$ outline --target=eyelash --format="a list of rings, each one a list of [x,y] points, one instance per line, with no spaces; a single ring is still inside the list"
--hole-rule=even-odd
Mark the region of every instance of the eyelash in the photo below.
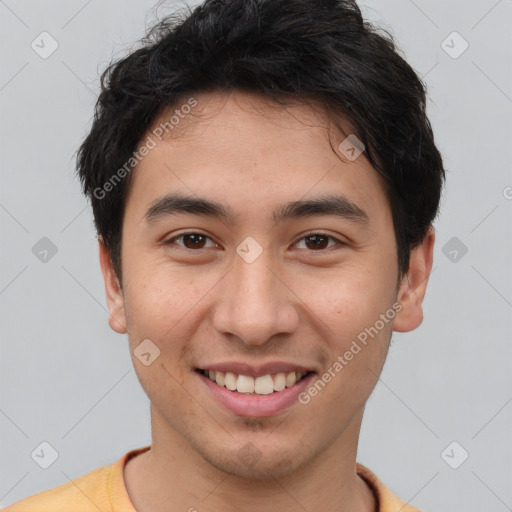
[[[164,242],[164,245],[177,245],[181,248],[193,252],[197,252],[207,248],[194,249],[190,249],[181,245],[175,243],[175,241],[185,236],[190,235],[201,235],[209,240],[213,241],[210,237],[200,232],[191,231],[189,232],[182,233]],[[340,240],[332,236],[325,233],[313,231],[302,236],[296,243],[300,242],[306,238],[316,235],[322,236],[334,241],[341,246],[345,246],[346,244]],[[322,249],[314,250],[308,250],[308,252],[324,252],[328,249],[332,248],[333,246]]]

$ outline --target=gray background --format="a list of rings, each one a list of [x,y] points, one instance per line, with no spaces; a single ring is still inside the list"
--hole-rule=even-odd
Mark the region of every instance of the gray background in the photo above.
[[[150,443],[149,404],[132,368],[126,337],[115,334],[109,328],[91,213],[74,177],[74,154],[90,125],[100,74],[112,56],[121,56],[154,20],[154,2],[139,0],[74,0],[45,2],[0,0],[0,30],[3,63],[0,67],[1,151],[0,227],[2,232],[0,275],[1,350],[0,369],[0,505],[5,506],[24,497],[61,484],[120,458],[125,452]],[[404,0],[368,1],[361,2],[365,15],[393,33],[410,63],[424,77],[429,88],[429,115],[449,173],[438,222],[434,268],[426,299],[424,324],[412,334],[396,335],[382,377],[368,403],[361,438],[358,460],[372,469],[400,497],[427,512],[512,511],[512,374],[511,370],[512,286],[512,183],[511,162],[512,108],[511,64],[512,4],[511,0],[450,1]],[[44,440],[58,451],[58,459],[45,471],[30,456]],[[49,32],[60,47],[43,60],[30,46],[43,30]],[[56,254],[48,253],[44,262],[34,246],[44,236],[58,248]],[[451,32],[456,31],[470,44],[467,50],[455,58],[465,43]],[[456,469],[448,466],[460,463],[466,450],[470,457]],[[454,441],[458,443],[442,456],[443,450]]]

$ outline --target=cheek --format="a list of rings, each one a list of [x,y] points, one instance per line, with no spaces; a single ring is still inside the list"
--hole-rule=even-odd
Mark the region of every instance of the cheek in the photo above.
[[[211,271],[200,273],[197,268],[178,268],[167,261],[145,261],[141,258],[132,258],[132,263],[126,274],[128,279],[125,288],[125,309],[127,316],[129,342],[134,364],[140,367],[140,362],[136,360],[134,353],[143,340],[149,339],[156,345],[161,354],[155,363],[164,364],[180,383],[188,370],[187,363],[190,358],[187,352],[189,348],[189,341],[202,327],[206,313],[207,301],[205,296],[218,282],[221,276]]]
[[[315,279],[304,278],[298,285],[297,295],[303,299],[316,324],[326,336],[326,340],[331,340],[331,345],[341,348],[355,338],[363,330],[371,326],[392,306],[394,297],[394,289],[393,272],[386,272],[382,269],[378,269],[375,265],[364,268],[360,265],[353,264],[330,270]]]
[[[194,307],[201,295],[200,290],[193,286],[190,278],[185,278],[175,270],[166,269],[164,265],[146,262],[142,259],[131,258],[133,262],[125,274],[128,278],[125,288],[125,309],[127,313],[128,333],[132,361],[140,383],[151,401],[160,409],[182,403],[186,408],[189,401],[183,387],[188,369],[183,358],[183,353],[195,327],[192,322]],[[145,352],[150,352],[150,362],[139,357]]]
[[[164,262],[139,260],[133,259],[137,263],[130,265],[126,274],[128,278],[125,289],[125,306],[132,321],[132,327],[144,327],[156,330],[165,328],[169,329],[179,322],[198,301],[203,294],[202,290],[208,286],[208,282],[194,278],[191,272],[186,272],[182,269],[176,268]]]
[[[375,386],[386,358],[392,329],[392,321],[396,313],[393,307],[393,296],[388,288],[381,286],[372,286],[372,281],[359,280],[347,280],[335,282],[328,292],[309,297],[315,318],[315,328],[318,336],[322,337],[327,349],[327,358],[324,370],[306,391],[301,402],[309,404],[311,417],[316,418],[326,414],[325,424],[332,425],[332,434],[338,434],[337,426],[347,423],[354,411],[358,411],[363,407]]]

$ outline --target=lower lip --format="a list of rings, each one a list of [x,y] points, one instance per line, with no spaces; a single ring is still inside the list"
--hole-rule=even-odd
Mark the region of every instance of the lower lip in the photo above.
[[[311,373],[292,386],[271,394],[265,395],[248,395],[229,390],[215,383],[210,379],[199,372],[196,372],[206,386],[220,403],[236,415],[247,417],[267,417],[276,415],[290,407],[293,403],[298,402],[298,397],[308,386],[315,374]]]

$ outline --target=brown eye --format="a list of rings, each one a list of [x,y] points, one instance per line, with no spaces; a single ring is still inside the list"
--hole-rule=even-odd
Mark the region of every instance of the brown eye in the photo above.
[[[324,249],[327,247],[328,243],[328,237],[327,237],[323,235],[310,235],[312,236],[305,237],[306,242],[306,246],[310,249]]]
[[[184,233],[168,240],[165,244],[168,245],[177,245],[184,248],[193,250],[196,249],[203,249],[210,238],[203,234],[199,233]],[[182,240],[182,243],[176,243],[177,240]]]
[[[325,234],[319,233],[314,233],[306,236],[301,239],[298,243],[304,241],[305,248],[314,251],[319,251],[331,247],[336,244],[336,243],[329,245],[329,241],[331,240],[337,243],[343,245],[343,243],[331,236]]]
[[[201,248],[205,247],[204,246],[206,236],[195,234],[188,234],[190,235],[185,235],[182,237],[184,242],[184,246],[190,249]]]

